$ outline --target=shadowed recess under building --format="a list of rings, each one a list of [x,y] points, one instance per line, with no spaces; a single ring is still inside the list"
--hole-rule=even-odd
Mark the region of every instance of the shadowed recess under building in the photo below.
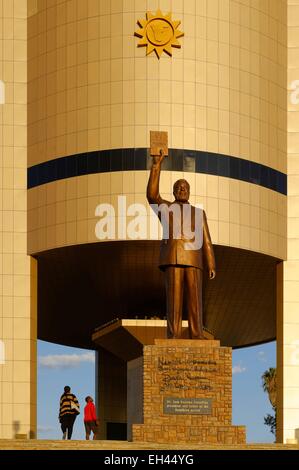
[[[116,318],[165,318],[165,297],[162,273],[158,270],[159,242],[151,241],[111,242],[59,248],[37,255],[39,266],[39,306],[38,335],[40,339],[85,348],[94,348],[91,338],[92,332],[99,326]],[[211,282],[204,282],[204,326],[224,345],[240,347],[276,339],[276,265],[278,260],[272,257],[244,250],[221,246],[215,246],[217,265],[217,278]]]

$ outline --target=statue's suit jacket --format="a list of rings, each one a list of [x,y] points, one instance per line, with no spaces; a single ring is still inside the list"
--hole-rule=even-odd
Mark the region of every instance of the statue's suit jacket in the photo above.
[[[147,190],[147,199],[150,204],[155,204],[159,206],[165,204],[165,208],[174,208],[169,213],[169,221],[167,229],[168,235],[166,239],[165,235],[165,228],[160,250],[160,260],[159,267],[163,270],[168,266],[191,266],[203,270],[203,257],[205,257],[206,263],[209,270],[215,270],[215,260],[213,247],[208,227],[206,215],[204,211],[189,205],[191,213],[191,228],[193,232],[195,228],[195,214],[197,213],[201,221],[198,225],[199,230],[202,230],[202,241],[201,248],[197,249],[186,249],[186,244],[193,243],[193,240],[185,237],[183,232],[181,238],[174,238],[177,227],[182,227],[183,215],[183,204],[176,202],[172,202],[162,199],[159,193],[159,185],[160,167],[153,166],[151,172]],[[159,219],[163,218],[163,209],[159,213]],[[180,210],[176,210],[179,206]]]

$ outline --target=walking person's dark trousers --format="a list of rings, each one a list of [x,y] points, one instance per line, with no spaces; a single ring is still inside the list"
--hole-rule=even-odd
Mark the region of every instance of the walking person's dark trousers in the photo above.
[[[74,414],[67,414],[61,417],[61,428],[63,433],[67,432],[67,439],[70,440],[72,436],[74,423],[76,418],[76,415]]]
[[[195,339],[204,339],[203,330],[203,325],[202,286],[203,274],[201,269],[189,266],[170,266],[165,269],[166,281],[167,307],[167,334],[168,338],[181,338],[182,332],[182,321],[183,299],[185,295],[185,303],[188,317],[189,325],[190,338]]]

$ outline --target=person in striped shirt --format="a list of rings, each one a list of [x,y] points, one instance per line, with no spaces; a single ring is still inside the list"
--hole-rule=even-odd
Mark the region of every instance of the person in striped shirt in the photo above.
[[[68,385],[64,387],[64,392],[60,399],[59,421],[60,421],[63,434],[62,440],[66,439],[70,440],[72,436],[74,423],[77,415],[80,413],[80,406],[76,396],[71,393],[71,389]]]

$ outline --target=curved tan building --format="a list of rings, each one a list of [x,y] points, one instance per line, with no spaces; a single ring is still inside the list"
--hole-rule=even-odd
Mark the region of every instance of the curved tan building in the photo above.
[[[73,346],[94,347],[91,338],[94,328],[116,319],[165,317],[163,278],[157,269],[159,240],[150,234],[151,213],[145,195],[150,160],[149,151],[149,130],[168,131],[170,154],[164,165],[161,180],[161,194],[171,199],[173,182],[184,176],[191,184],[192,203],[201,203],[206,211],[217,260],[218,274],[214,282],[204,284],[205,327],[223,343],[237,348],[279,338],[280,371],[289,376],[283,353],[288,340],[283,326],[290,304],[279,295],[284,290],[283,269],[297,279],[295,264],[283,263],[296,247],[288,238],[297,235],[296,214],[288,212],[287,171],[296,167],[295,159],[288,160],[288,150],[296,154],[296,136],[292,136],[288,149],[288,122],[296,124],[293,118],[287,119],[288,24],[287,19],[287,1],[189,0],[140,1],[120,0],[58,1],[20,0],[24,10],[20,13],[14,8],[2,21],[16,23],[16,37],[7,39],[14,53],[3,58],[2,77],[7,97],[2,109],[3,143],[3,251],[3,259],[11,271],[2,271],[7,287],[21,274],[27,282],[23,292],[27,308],[25,342],[35,344],[35,278],[38,282],[38,338]],[[116,213],[115,228],[120,227],[119,196],[126,196],[126,205],[139,204],[145,206],[142,222],[146,230],[138,240],[117,232],[112,239],[99,240],[96,235],[100,204],[110,204]],[[288,400],[287,390],[280,400],[280,440],[294,437],[294,426],[287,416],[299,409],[298,397]],[[5,311],[4,319],[15,317],[21,308],[18,283],[9,295],[14,309]],[[165,24],[167,39],[161,39],[160,32],[146,30],[149,21],[155,19]],[[12,432],[11,423],[19,413],[13,411],[0,425],[4,438]],[[14,323],[5,341],[16,348],[20,326]],[[21,433],[34,429],[34,417],[21,419]],[[27,385],[28,407],[35,408],[34,387]],[[26,365],[35,363],[35,351],[31,348]],[[293,23],[298,15],[294,0],[290,9]],[[11,402],[2,401],[2,410],[8,402],[15,411],[15,396]],[[25,166],[28,166],[27,193],[25,198],[26,179]],[[12,387],[20,380],[10,375]],[[12,75],[7,62],[15,64]],[[14,243],[8,241],[6,233],[11,233]],[[69,317],[77,319],[70,328]],[[13,361],[8,345],[8,361]],[[292,190],[297,197],[295,179]],[[280,383],[282,392],[287,380]],[[296,44],[295,32],[290,40]]]

